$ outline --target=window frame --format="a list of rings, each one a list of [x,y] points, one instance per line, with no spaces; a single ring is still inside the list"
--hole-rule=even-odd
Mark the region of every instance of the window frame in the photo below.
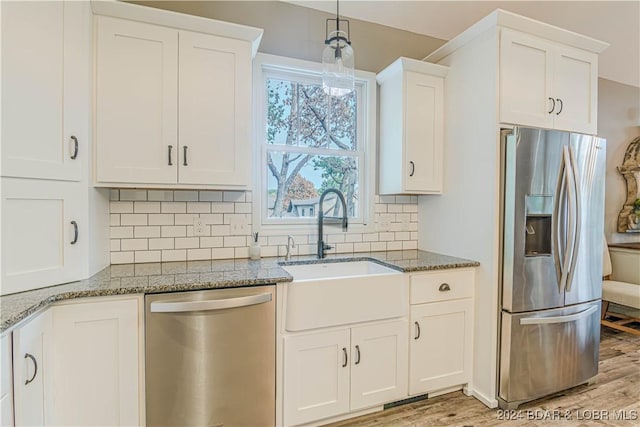
[[[271,151],[298,151],[298,147],[279,150],[280,145],[270,145],[266,143],[266,82],[268,78],[276,78],[314,84],[318,84],[322,71],[322,64],[314,62],[266,54],[258,53],[254,59],[253,80],[254,119],[253,164],[254,173],[252,203],[252,221],[254,232],[258,231],[264,235],[274,235],[288,233],[310,234],[316,231],[317,218],[285,218],[271,219],[267,217],[266,198],[269,172],[266,166],[266,155],[268,147]],[[360,158],[358,175],[359,195],[358,217],[350,219],[350,230],[358,232],[367,232],[373,230],[376,183],[376,107],[377,85],[374,73],[356,70],[355,75],[356,88],[359,92],[356,106],[357,116],[357,151],[317,149],[328,154],[350,155]],[[299,151],[306,151],[304,146]]]

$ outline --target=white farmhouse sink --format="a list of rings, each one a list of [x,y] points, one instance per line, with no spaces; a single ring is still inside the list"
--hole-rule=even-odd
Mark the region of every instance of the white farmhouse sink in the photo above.
[[[285,311],[284,328],[289,331],[296,331],[405,316],[408,309],[408,279],[403,273],[369,261],[329,263],[292,265],[281,266],[292,275],[295,280],[286,284],[284,297]]]
[[[335,262],[327,263],[307,264],[287,265],[282,267],[293,276],[295,281],[335,278],[370,275],[391,274],[399,273],[392,269],[370,261],[354,261],[352,262]]]

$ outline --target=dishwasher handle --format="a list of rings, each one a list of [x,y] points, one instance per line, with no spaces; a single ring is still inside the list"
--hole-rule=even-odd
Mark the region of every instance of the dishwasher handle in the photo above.
[[[184,312],[207,311],[241,307],[259,304],[272,301],[272,293],[262,293],[264,294],[253,295],[233,298],[201,301],[189,301],[167,302],[152,302],[150,305],[150,312],[155,313],[169,313]]]

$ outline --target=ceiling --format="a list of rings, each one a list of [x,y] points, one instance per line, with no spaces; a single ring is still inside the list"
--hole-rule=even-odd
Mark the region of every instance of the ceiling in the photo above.
[[[423,1],[341,0],[340,5],[340,15],[401,29],[442,39],[449,40],[497,8],[501,8],[525,16],[607,42],[611,45],[599,57],[599,77],[634,86],[640,87],[640,1],[438,1]],[[335,1],[314,0],[288,1],[298,5],[329,12],[335,13],[336,5]]]

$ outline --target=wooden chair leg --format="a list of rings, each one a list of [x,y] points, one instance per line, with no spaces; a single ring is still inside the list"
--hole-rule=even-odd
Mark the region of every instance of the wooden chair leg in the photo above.
[[[601,316],[601,320],[605,318],[608,311],[609,303],[608,301],[602,300]]]

